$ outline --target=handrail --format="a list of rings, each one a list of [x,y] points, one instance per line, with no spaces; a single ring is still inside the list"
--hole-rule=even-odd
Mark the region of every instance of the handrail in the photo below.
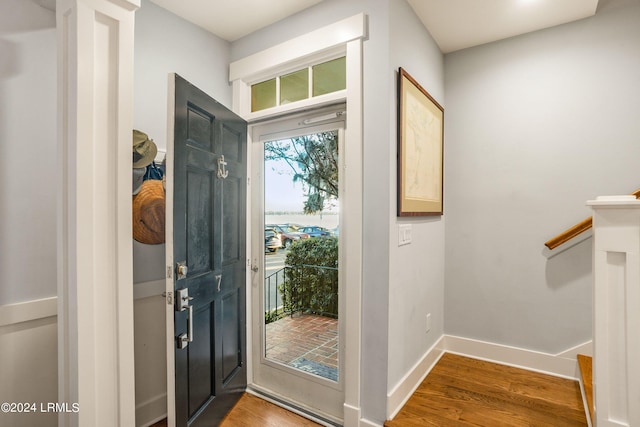
[[[592,217],[590,217],[573,226],[549,240],[545,242],[545,246],[551,250],[574,238],[575,237],[591,228],[592,226]],[[640,198],[640,188],[632,193],[637,199]]]

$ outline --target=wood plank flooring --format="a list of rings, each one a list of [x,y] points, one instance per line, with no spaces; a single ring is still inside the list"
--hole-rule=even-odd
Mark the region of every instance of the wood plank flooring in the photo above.
[[[515,427],[522,426],[559,427],[588,426],[578,382],[446,353],[439,361],[410,399],[393,420],[385,422],[385,427],[471,426],[494,427]],[[246,392],[222,423],[220,427],[315,427],[320,425]],[[166,427],[166,420],[151,427]]]
[[[410,399],[393,420],[385,422],[385,427],[452,426],[483,426],[488,427],[513,426],[587,426],[585,413],[578,382],[446,353],[441,358]]]
[[[231,411],[225,418],[219,427],[321,427],[320,425],[296,414],[264,400],[248,393],[245,393],[236,404]],[[167,427],[166,419],[149,427]]]

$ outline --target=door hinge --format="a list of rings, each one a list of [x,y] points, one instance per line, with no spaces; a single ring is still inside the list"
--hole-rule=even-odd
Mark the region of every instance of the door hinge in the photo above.
[[[162,295],[165,299],[166,298],[167,305],[173,305],[173,297],[172,292],[163,292]]]

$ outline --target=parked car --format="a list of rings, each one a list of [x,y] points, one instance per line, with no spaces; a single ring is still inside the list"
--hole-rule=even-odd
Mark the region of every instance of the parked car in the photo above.
[[[285,224],[267,224],[266,227],[270,228],[275,230],[279,236],[281,240],[283,247],[288,248],[295,242],[301,239],[306,239],[310,237],[308,234],[299,232],[295,229]]]
[[[297,230],[300,232],[306,233],[307,234],[311,237],[326,237],[331,235],[331,231],[325,228],[318,226],[304,226]]]
[[[275,230],[270,228],[265,228],[265,253],[266,251],[274,253],[283,245]]]

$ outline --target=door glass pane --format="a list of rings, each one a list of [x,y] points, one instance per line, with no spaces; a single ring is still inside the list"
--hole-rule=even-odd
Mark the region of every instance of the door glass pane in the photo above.
[[[334,92],[341,90],[346,89],[346,57],[342,57],[334,60],[313,66],[313,96],[321,95]]]
[[[339,353],[338,340],[338,250],[339,228],[338,171],[338,131],[330,131],[265,143],[264,170],[265,275],[264,292],[265,345],[264,355],[268,360],[337,382]]]
[[[251,86],[251,92],[252,96],[251,100],[252,104],[251,109],[252,112],[258,111],[273,107],[277,105],[276,80],[275,78]]]
[[[307,68],[285,75],[280,78],[280,105],[301,100],[308,98],[309,94],[309,73]]]

